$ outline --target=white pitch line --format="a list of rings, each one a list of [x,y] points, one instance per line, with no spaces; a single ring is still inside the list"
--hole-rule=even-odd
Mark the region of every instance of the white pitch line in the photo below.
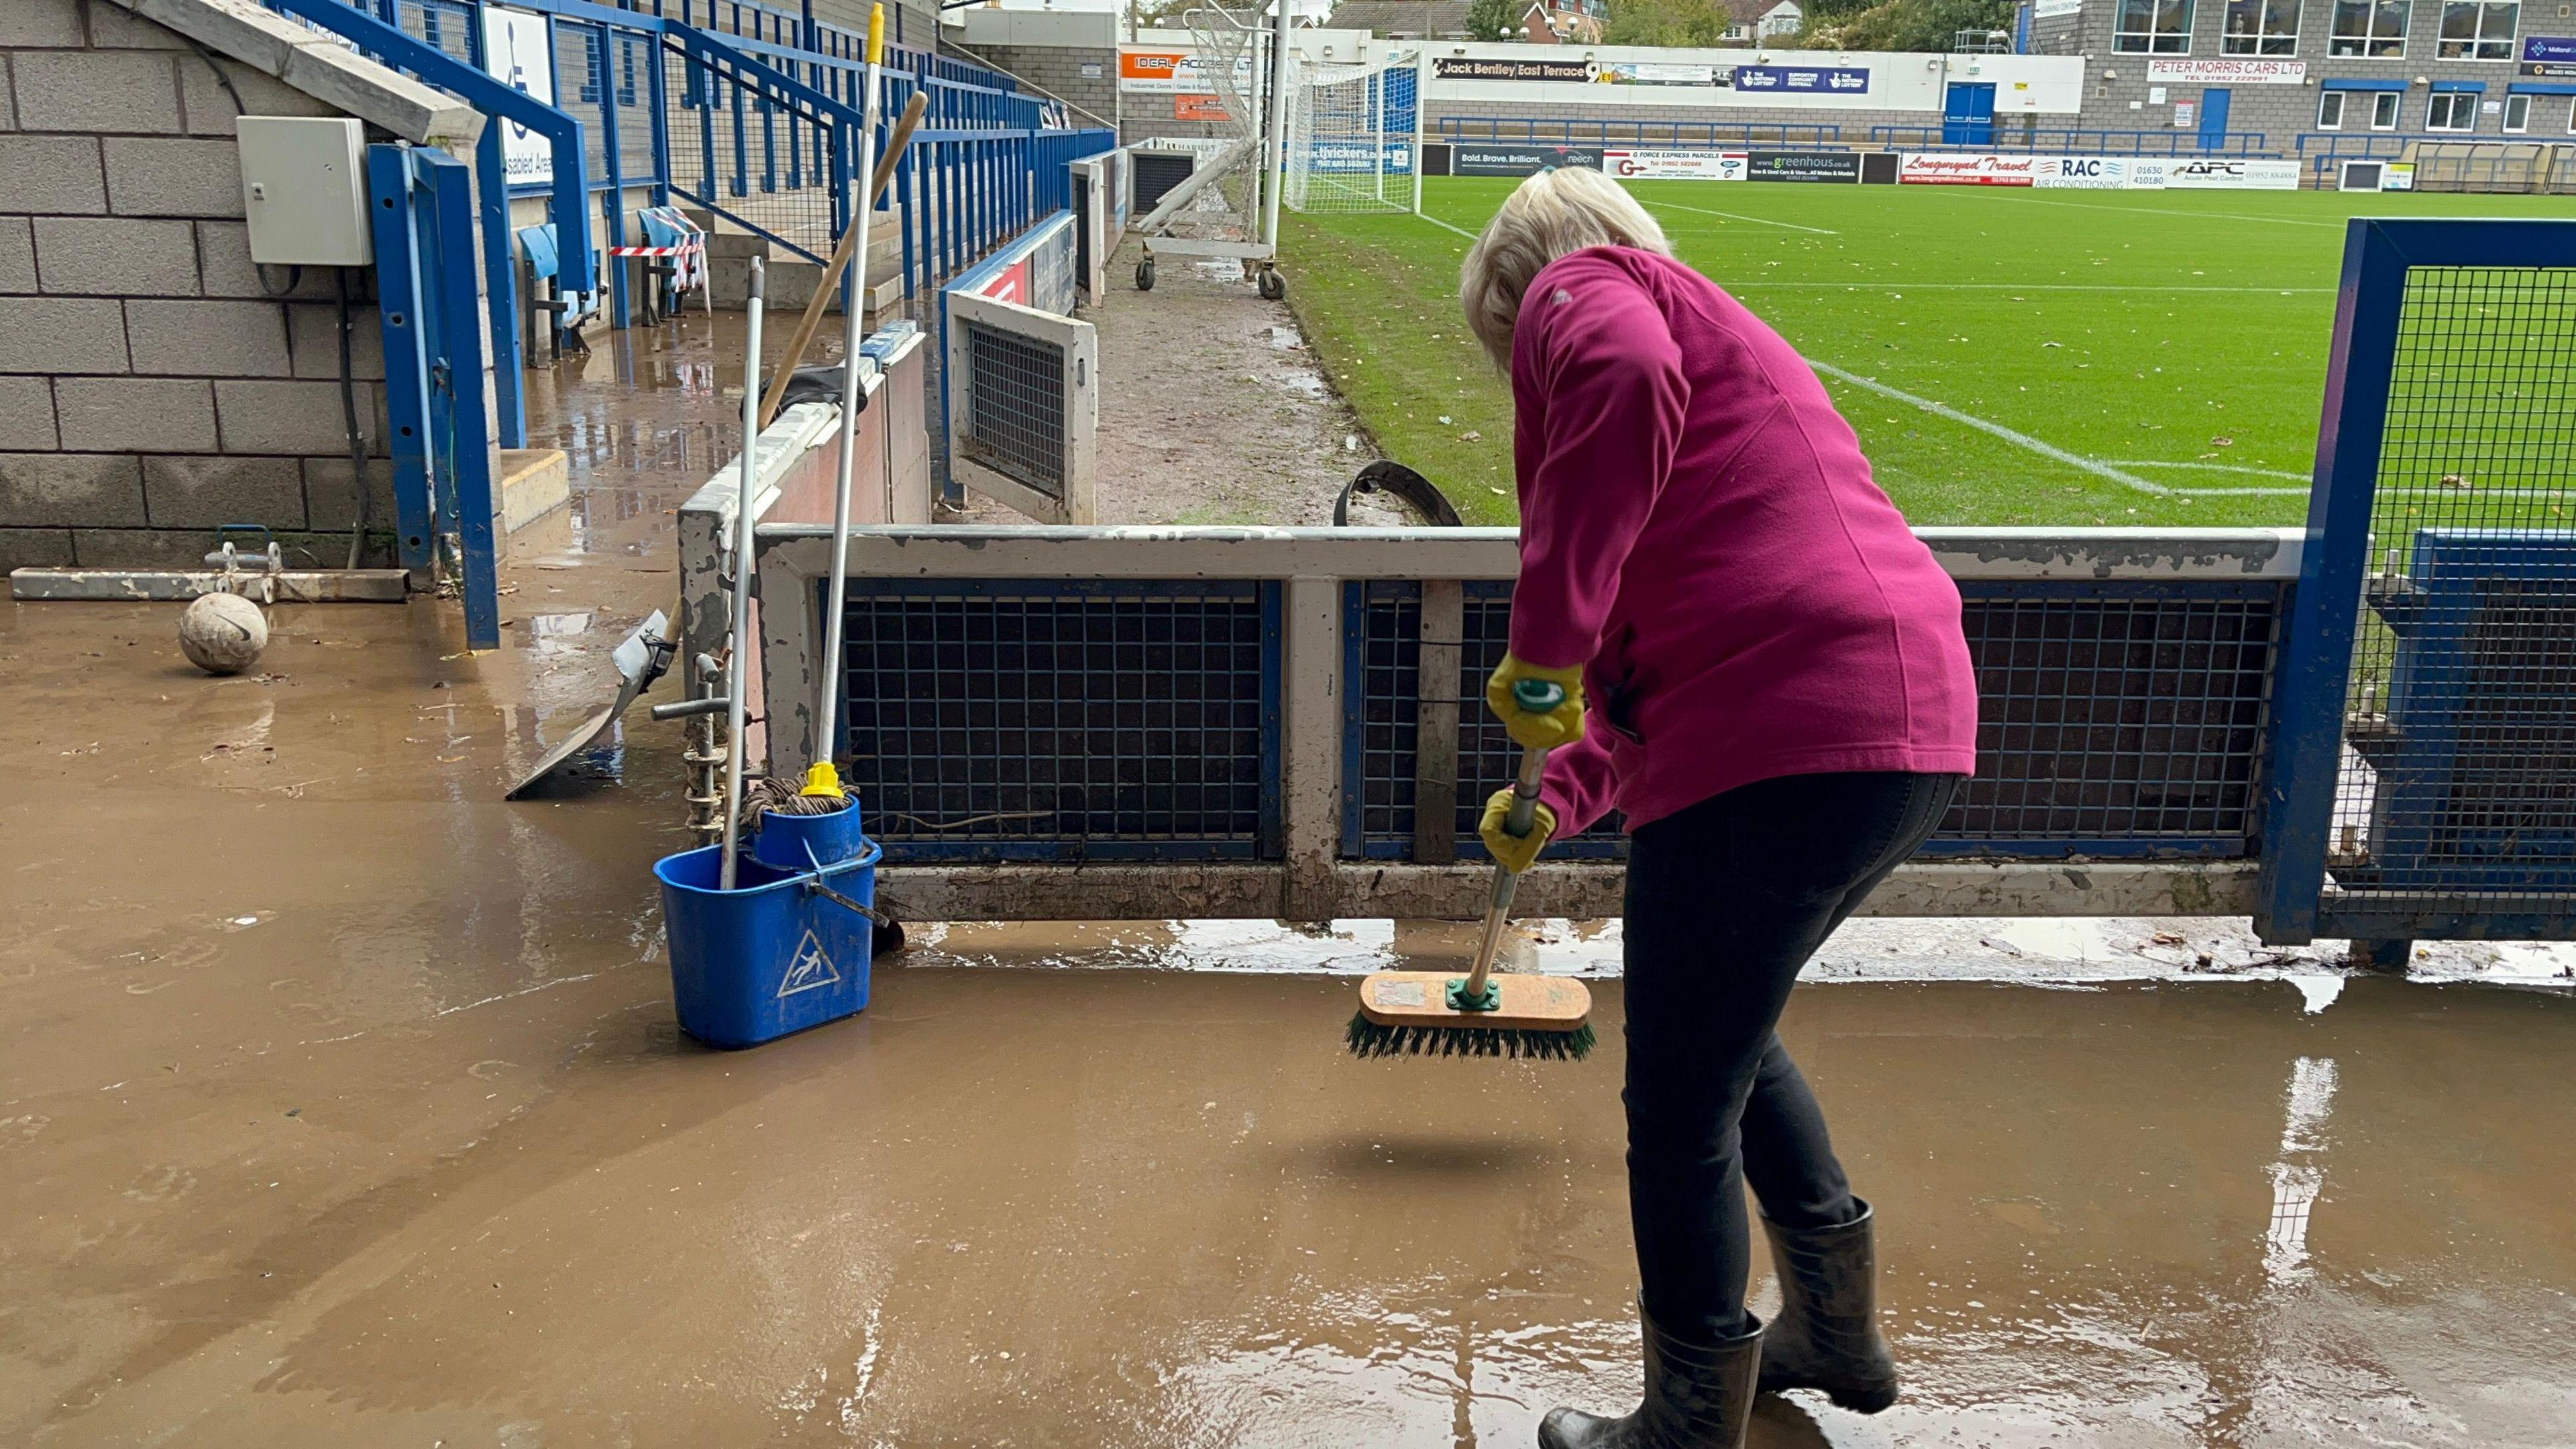
[[[1652,200],[1645,203],[1650,211],[1661,207],[1823,235],[1839,235],[1837,231],[1742,214],[1730,213],[1665,201]]]
[[[2112,466],[2127,468],[2170,468],[2233,473],[2286,479],[2305,483],[2310,481],[2309,475],[2292,472],[2241,465],[2190,461],[2138,460],[2112,460]]]
[[[1997,437],[2022,448],[2133,489],[2155,496],[2306,496],[2308,489],[2266,488],[2188,489],[2159,484],[2111,464],[2066,450],[2010,428],[1811,358],[1809,362],[1818,372]]]
[[[1472,242],[1478,239],[1477,234],[1428,214],[1418,212],[1413,214],[1422,220],[1443,228],[1467,239]]]

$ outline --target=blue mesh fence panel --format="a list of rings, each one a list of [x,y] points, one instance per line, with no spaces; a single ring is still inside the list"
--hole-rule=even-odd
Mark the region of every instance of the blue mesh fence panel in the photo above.
[[[2365,592],[2346,701],[2343,756],[2326,853],[2332,883],[2359,903],[2389,893],[2441,896],[2478,912],[2560,908],[2576,886],[2576,269],[2417,267],[2408,272],[2386,405]]]
[[[607,173],[602,88],[604,77],[597,26],[558,19],[554,27],[556,58],[556,107],[575,119],[582,126],[586,162],[594,181],[604,180]],[[640,110],[633,119],[644,120]]]

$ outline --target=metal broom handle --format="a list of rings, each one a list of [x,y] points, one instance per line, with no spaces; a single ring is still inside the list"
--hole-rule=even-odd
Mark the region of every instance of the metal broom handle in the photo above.
[[[1465,981],[1464,995],[1471,999],[1481,997],[1490,975],[1517,888],[1518,874],[1497,862],[1490,899],[1471,972]],[[1546,747],[1525,748],[1505,823],[1505,832],[1516,838],[1528,835],[1533,829],[1545,764],[1550,752]],[[1560,706],[1566,698],[1565,686],[1550,681],[1524,678],[1513,685],[1514,702],[1527,712],[1544,713]]]

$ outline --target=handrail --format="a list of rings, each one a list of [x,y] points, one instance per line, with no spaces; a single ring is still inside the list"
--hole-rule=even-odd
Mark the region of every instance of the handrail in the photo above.
[[[559,246],[565,255],[585,258],[594,252],[588,197],[586,152],[580,122],[566,113],[340,0],[268,0],[275,8],[323,28],[455,95],[489,116],[508,119],[546,136],[555,150],[550,193]]]
[[[2055,150],[2073,154],[2163,156],[2214,155],[2249,157],[2269,155],[2267,133],[2236,131],[2224,132],[2217,147],[2204,144],[2200,132],[2180,129],[2115,129],[2072,127],[2018,127],[2005,118],[1991,120],[1992,138],[1978,142],[1948,142],[1945,124],[1873,124],[1868,135],[1872,144],[1922,150],[2032,153]],[[2133,149],[2115,154],[2112,142],[2128,141]]]

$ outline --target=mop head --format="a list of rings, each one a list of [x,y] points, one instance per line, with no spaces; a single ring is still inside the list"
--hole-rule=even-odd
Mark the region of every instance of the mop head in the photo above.
[[[748,836],[758,832],[763,814],[810,816],[832,814],[850,807],[852,802],[846,794],[819,795],[800,789],[791,781],[766,777],[748,785],[745,791],[740,822],[741,834]]]
[[[1496,1006],[1486,1010],[1459,1010],[1449,1005],[1449,988],[1458,978],[1440,972],[1381,972],[1363,981],[1360,1008],[1347,1027],[1346,1044],[1353,1055],[1364,1059],[1395,1056],[1460,1056],[1579,1060],[1589,1055],[1597,1040],[1589,1021],[1590,995],[1581,982],[1567,977],[1497,974],[1489,978]]]

